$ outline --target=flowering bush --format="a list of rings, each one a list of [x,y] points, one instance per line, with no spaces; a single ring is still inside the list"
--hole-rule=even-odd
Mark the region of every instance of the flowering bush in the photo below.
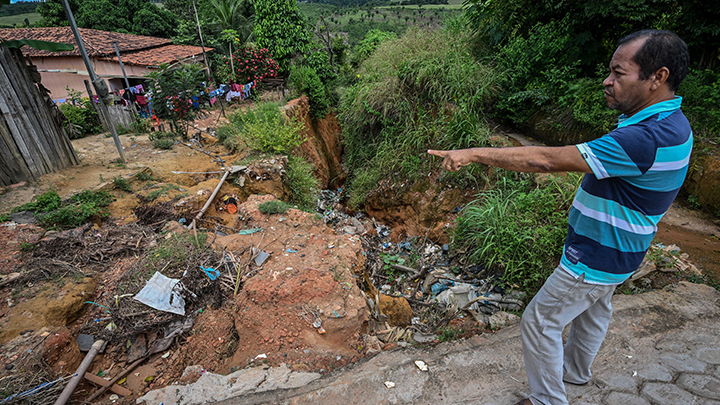
[[[266,78],[276,77],[279,69],[278,63],[272,59],[270,54],[267,48],[261,48],[257,49],[249,46],[245,46],[237,51],[232,56],[233,60],[231,65],[229,57],[223,56],[223,64],[219,70],[222,79],[227,82],[232,81],[239,84],[244,84],[253,81],[259,82]]]

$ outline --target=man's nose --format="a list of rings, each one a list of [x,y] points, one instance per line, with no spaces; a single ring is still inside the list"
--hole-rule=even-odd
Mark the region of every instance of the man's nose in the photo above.
[[[610,86],[613,84],[612,75],[608,75],[603,81],[603,86],[606,87]]]

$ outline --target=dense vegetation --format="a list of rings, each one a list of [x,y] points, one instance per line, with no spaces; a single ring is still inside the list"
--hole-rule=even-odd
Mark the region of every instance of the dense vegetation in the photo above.
[[[79,27],[108,31],[170,38],[174,34],[177,23],[177,19],[174,14],[164,9],[159,8],[148,0],[126,0],[119,2],[107,0],[69,0],[69,4],[77,23]],[[41,26],[67,26],[68,24],[61,0],[46,0],[37,7],[37,12],[44,18],[36,25]]]
[[[39,3],[38,2],[18,1],[18,2],[11,4],[4,5],[0,6],[0,17],[17,15],[31,13],[35,12],[37,7]]]

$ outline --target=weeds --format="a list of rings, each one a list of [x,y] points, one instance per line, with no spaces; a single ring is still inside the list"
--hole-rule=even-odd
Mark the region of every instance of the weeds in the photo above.
[[[144,181],[152,180],[154,181],[155,180],[153,176],[149,173],[142,171],[144,172],[141,172],[137,173],[135,177],[139,180]]]
[[[10,221],[10,215],[8,214],[0,214],[0,223],[2,223]]]
[[[167,195],[167,192],[173,190],[181,190],[180,186],[179,186],[175,184],[163,184],[160,189],[151,192],[145,197],[148,201],[152,201],[156,199],[161,196]]]
[[[131,193],[133,190],[128,180],[120,176],[117,176],[113,178],[113,184],[114,188],[119,189],[123,191]]]
[[[315,194],[319,186],[319,182],[313,173],[313,165],[301,157],[289,156],[285,175],[283,179],[284,183],[290,191],[291,201],[301,209],[310,212],[314,209],[315,201]]]
[[[171,149],[175,145],[176,141],[176,134],[169,132],[156,132],[149,135],[149,139],[151,142],[154,148],[166,150]]]
[[[260,103],[256,108],[240,111],[229,116],[230,124],[218,129],[218,138],[228,147],[236,151],[248,146],[258,152],[275,153],[289,153],[306,140],[302,135],[303,123],[297,118],[287,118],[281,112],[277,103]]]
[[[426,31],[411,29],[398,39],[389,39],[380,44],[375,52],[360,66],[358,83],[348,89],[342,97],[340,118],[342,122],[348,171],[351,175],[349,184],[350,206],[357,206],[363,203],[368,192],[377,186],[379,180],[390,178],[396,182],[408,180],[415,181],[437,164],[425,153],[427,149],[449,149],[488,146],[489,131],[482,118],[482,111],[494,94],[497,74],[490,66],[477,63],[470,54],[467,44],[468,37],[464,30],[453,26],[442,31]],[[482,169],[478,164],[459,175],[448,175],[449,180],[475,185]]]
[[[92,217],[106,217],[110,213],[104,208],[115,200],[109,193],[102,191],[97,192],[86,190],[74,195],[64,202],[60,198],[56,191],[52,190],[37,197],[31,202],[15,208],[14,207],[13,212],[24,211],[33,211],[35,216],[43,227],[51,229],[58,228],[60,229],[77,227],[85,223]]]
[[[288,204],[280,200],[271,200],[258,205],[258,210],[262,213],[268,215],[285,213],[290,207]]]
[[[454,244],[461,249],[467,249],[469,260],[474,263],[483,264],[490,268],[502,271],[504,281],[517,285],[531,293],[536,292],[545,280],[552,272],[561,254],[567,231],[567,213],[581,178],[578,174],[568,174],[567,177],[552,176],[546,184],[539,185],[530,180],[505,180],[498,183],[495,188],[481,193],[475,201],[465,207],[457,221],[457,227],[454,234]]]

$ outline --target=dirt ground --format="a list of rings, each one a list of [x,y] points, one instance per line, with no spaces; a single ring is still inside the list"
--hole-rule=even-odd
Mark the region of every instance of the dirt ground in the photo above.
[[[0,364],[6,371],[31,370],[38,376],[73,373],[83,356],[74,340],[81,332],[114,339],[87,371],[108,379],[117,375],[155,343],[167,337],[171,316],[152,312],[130,298],[156,270],[169,277],[179,278],[202,297],[188,300],[187,309],[195,324],[170,340],[175,343],[152,354],[120,382],[134,394],[117,400],[108,393],[98,399],[104,403],[130,403],[145,392],[174,383],[193,382],[207,371],[226,373],[245,367],[286,364],[293,369],[325,373],[374,352],[395,348],[397,344],[365,341],[371,309],[359,287],[367,254],[357,234],[339,232],[327,226],[318,215],[291,209],[284,214],[264,215],[257,206],[285,193],[278,181],[284,160],[272,157],[249,167],[245,186],[226,180],[218,195],[238,197],[238,214],[233,214],[212,203],[201,224],[211,231],[205,244],[213,249],[193,249],[197,236],[174,221],[160,233],[168,218],[164,212],[183,213],[187,225],[219,182],[221,167],[239,163],[242,157],[214,144],[212,129],[227,121],[214,110],[209,116],[195,122],[191,135],[199,132],[204,154],[197,144],[175,146],[169,151],[154,149],[147,134],[121,136],[128,162],[120,165],[113,139],[100,134],[72,141],[82,164],[44,177],[34,184],[13,187],[0,194],[0,215],[52,188],[63,198],[85,189],[109,191],[116,199],[109,207],[110,217],[102,224],[54,234],[30,223],[0,227]],[[679,246],[699,268],[720,282],[720,232],[713,220],[675,205],[662,221],[655,241]],[[44,277],[27,278],[20,284],[11,282],[23,264]],[[470,317],[450,322],[474,334],[481,329]],[[113,187],[113,178],[128,179],[134,192],[130,193]],[[96,387],[84,382],[76,392],[76,399],[87,398]],[[219,283],[211,283],[201,268],[212,267],[220,271]],[[366,220],[356,225],[357,233],[375,230]],[[259,249],[271,255],[263,265],[255,262]],[[138,213],[137,208],[152,205],[152,211]],[[456,198],[448,203],[447,211],[457,205]],[[149,174],[141,181],[137,173]],[[321,328],[312,322],[321,318]],[[150,201],[151,192],[160,196]],[[186,258],[175,262],[173,255]]]

